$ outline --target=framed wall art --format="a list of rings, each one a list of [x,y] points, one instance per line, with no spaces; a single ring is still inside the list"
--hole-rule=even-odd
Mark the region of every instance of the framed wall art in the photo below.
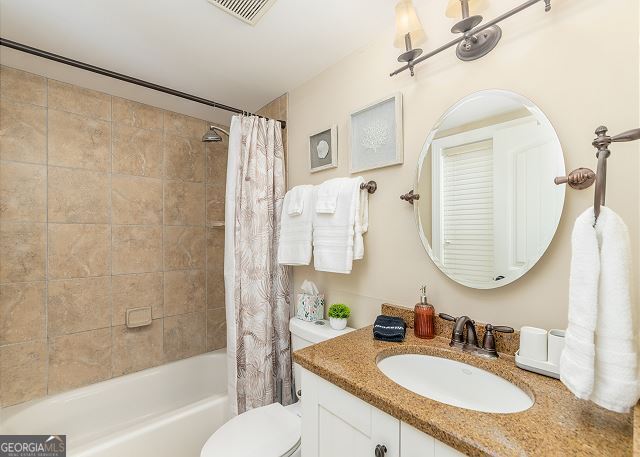
[[[337,167],[338,163],[337,134],[337,124],[309,136],[309,164],[311,173]]]

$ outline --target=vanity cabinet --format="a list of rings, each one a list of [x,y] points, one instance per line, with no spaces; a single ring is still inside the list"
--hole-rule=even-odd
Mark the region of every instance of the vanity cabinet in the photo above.
[[[455,457],[463,454],[405,423],[383,412],[307,370],[302,369],[301,377],[302,403],[302,440],[301,445],[302,457]]]

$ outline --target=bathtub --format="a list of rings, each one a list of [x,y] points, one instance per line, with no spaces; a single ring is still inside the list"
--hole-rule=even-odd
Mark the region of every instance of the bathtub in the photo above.
[[[226,355],[223,349],[134,373],[38,400],[5,408],[0,411],[0,434],[67,434],[68,457],[199,457],[201,449],[208,437],[228,419],[228,404],[226,392]]]

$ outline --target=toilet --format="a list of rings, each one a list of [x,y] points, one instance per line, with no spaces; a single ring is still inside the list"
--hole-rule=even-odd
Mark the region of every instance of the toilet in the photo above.
[[[253,409],[234,417],[213,433],[202,448],[201,457],[253,457],[257,456],[266,457],[300,457],[301,425],[302,417],[300,399],[298,402],[285,407],[279,403],[275,403],[262,407]],[[291,317],[289,326],[291,334],[291,347],[293,351],[345,334],[354,329],[348,327],[342,330],[335,330],[331,328],[326,320],[311,322],[304,321]],[[296,389],[300,387],[300,367],[294,363],[294,373]]]

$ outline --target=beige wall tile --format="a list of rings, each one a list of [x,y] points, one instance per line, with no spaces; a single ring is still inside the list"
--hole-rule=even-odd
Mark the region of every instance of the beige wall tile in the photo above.
[[[205,340],[206,326],[206,318],[204,312],[199,312],[168,317],[164,317],[164,354],[167,361],[171,361],[193,356],[201,353],[205,351],[206,344]]]
[[[212,271],[223,272],[224,262],[224,241],[225,231],[223,227],[207,228],[207,270]]]
[[[48,114],[48,164],[52,165],[74,167],[106,172],[110,170],[110,144],[111,126],[109,122],[87,118],[75,114],[49,109]]]
[[[181,271],[169,271],[164,273],[164,305],[165,316],[169,316],[205,310],[205,274],[204,270],[183,270]]]
[[[101,329],[61,336],[50,340],[49,345],[49,360],[48,393],[53,394],[101,381],[111,377],[111,328]]]
[[[54,167],[49,166],[48,171],[48,222],[71,223],[110,223],[110,193],[109,174],[85,170]]]
[[[19,103],[0,98],[0,159],[45,164],[46,160],[46,145],[47,119],[46,108],[42,107]]]
[[[45,321],[45,282],[34,282],[30,283],[5,284],[0,286],[0,345],[23,342],[46,338]]]
[[[205,121],[177,113],[165,111],[164,114],[164,132],[169,135],[175,135],[195,139],[201,139],[208,127]]]
[[[158,131],[151,131],[120,124],[113,124],[113,143],[112,147],[113,163],[113,172],[117,173],[140,176],[161,178],[163,170],[163,147],[162,132]]]
[[[205,233],[203,227],[190,227],[166,226],[164,229],[164,270],[194,269],[201,269],[205,268]]]
[[[153,272],[162,270],[162,228],[159,226],[113,226],[113,274]]]
[[[113,376],[119,376],[162,364],[164,359],[163,352],[163,321],[161,319],[153,321],[151,325],[135,328],[127,328],[125,325],[114,327],[112,333],[113,361]]]
[[[113,308],[112,325],[121,325],[125,324],[126,316],[126,310],[131,308],[146,307],[151,307],[153,320],[163,317],[163,272],[156,273],[134,274],[112,276],[112,300]]]
[[[210,310],[206,311],[207,327],[206,350],[210,351],[226,347],[226,323],[225,308]]]
[[[186,138],[172,135],[166,135],[164,140],[165,168],[165,177],[171,179],[175,179],[188,181],[201,182],[205,180],[205,150],[204,143],[199,139]]]
[[[104,93],[49,79],[48,82],[48,105],[50,109],[70,112],[84,116],[108,121],[111,120],[111,96]]]
[[[207,309],[214,309],[223,308],[225,305],[225,293],[224,276],[222,271],[208,271],[207,272]]]
[[[205,221],[205,188],[204,184],[179,181],[166,181],[164,185],[164,223],[168,225],[204,225]]]
[[[220,187],[225,188],[228,156],[228,143],[226,140],[222,142],[212,143],[206,143],[206,180],[208,184]]]
[[[0,283],[11,282],[23,282],[45,280],[46,241],[46,231],[45,224],[33,223],[22,223],[0,222],[0,267]]]
[[[47,293],[48,336],[50,337],[66,334],[108,327],[111,325],[111,277],[99,277],[65,280],[49,281]]]
[[[111,184],[112,188],[112,213],[113,217],[112,222],[115,224],[130,224],[149,225],[162,224],[163,219],[163,193],[161,180],[155,179],[129,176],[113,175]]]
[[[163,110],[144,104],[117,97],[112,97],[112,117],[114,122],[119,123],[138,128],[154,130],[163,130]]]
[[[59,279],[102,276],[111,275],[111,229],[110,225],[60,224],[49,224],[48,229],[49,250],[48,255],[48,274],[50,279]]]
[[[17,163],[0,161],[0,220],[7,221],[29,221],[46,222],[46,191],[47,175],[45,166],[22,163]]]
[[[225,220],[225,200],[224,195],[220,196],[214,187],[207,185],[206,188],[207,205],[206,210],[206,225],[210,227],[215,226],[217,223]]]
[[[44,77],[5,66],[0,66],[0,95],[1,97],[35,105],[46,106],[46,81]]]
[[[46,341],[40,340],[19,344],[0,347],[0,406],[4,407],[47,395],[47,348]]]

